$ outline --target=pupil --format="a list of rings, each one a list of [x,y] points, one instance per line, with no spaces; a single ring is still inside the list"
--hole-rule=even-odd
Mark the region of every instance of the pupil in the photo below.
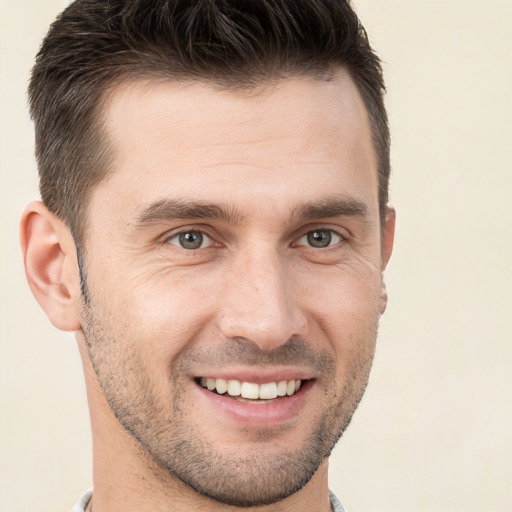
[[[180,242],[181,246],[187,249],[196,249],[200,248],[203,242],[203,237],[202,233],[198,232],[188,232],[180,234]]]
[[[317,248],[323,248],[329,246],[331,242],[332,236],[330,232],[326,231],[313,231],[308,234],[308,241],[311,246]]]

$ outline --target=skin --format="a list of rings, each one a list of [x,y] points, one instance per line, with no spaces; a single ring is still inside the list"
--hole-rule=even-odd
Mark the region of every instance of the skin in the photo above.
[[[88,231],[83,252],[86,301],[81,295],[75,245],[68,229],[39,203],[29,204],[22,221],[22,241],[29,284],[52,322],[61,329],[75,330],[83,362],[91,414],[94,450],[94,512],[174,510],[235,510],[263,504],[258,510],[328,511],[327,457],[350,419],[365,389],[373,357],[378,321],[387,301],[382,275],[391,253],[395,215],[390,208],[384,227],[379,222],[377,172],[367,113],[352,79],[341,69],[332,82],[293,77],[257,91],[224,92],[203,84],[139,81],[122,84],[111,95],[102,119],[115,149],[114,172],[93,191],[88,211]],[[307,381],[300,395],[269,404],[247,404],[233,414],[232,399],[216,399],[196,383],[199,377],[237,378],[251,382],[279,380],[283,376]],[[194,251],[180,246],[180,233],[203,233],[203,245]],[[327,247],[311,247],[312,232],[332,238]]]

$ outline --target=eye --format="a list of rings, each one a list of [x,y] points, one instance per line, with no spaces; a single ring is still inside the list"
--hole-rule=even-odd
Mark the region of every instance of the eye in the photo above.
[[[168,239],[168,243],[175,245],[184,249],[191,250],[195,250],[200,249],[206,247],[211,244],[212,241],[208,235],[203,232],[190,230],[191,231],[183,231],[175,234]]]
[[[309,246],[315,248],[326,248],[336,244],[340,242],[342,238],[339,234],[332,230],[328,229],[316,229],[308,232],[299,239],[297,245],[304,245]]]

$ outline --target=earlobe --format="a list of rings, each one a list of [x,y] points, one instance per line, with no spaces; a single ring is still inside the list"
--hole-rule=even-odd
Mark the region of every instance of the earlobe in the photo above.
[[[63,222],[46,208],[42,202],[36,201],[29,204],[24,210],[21,221],[21,242],[26,276],[32,292],[54,326],[64,331],[75,331],[80,329],[79,311],[80,297],[80,286],[75,243],[69,230]]]

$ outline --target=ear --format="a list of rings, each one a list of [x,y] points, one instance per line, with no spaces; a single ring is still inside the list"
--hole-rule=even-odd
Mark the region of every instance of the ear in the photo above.
[[[76,247],[70,231],[62,221],[46,208],[42,202],[34,201],[25,208],[21,221],[21,244],[26,275],[31,291],[53,325],[64,331],[75,331],[80,329],[79,311],[80,299],[80,280],[76,252]]]
[[[394,243],[394,239],[396,220],[396,213],[393,207],[387,206],[386,212],[385,223],[383,227],[382,237],[381,260],[381,270],[384,271],[388,263],[392,253]]]
[[[387,209],[384,224],[382,228],[381,257],[381,273],[385,271],[393,250],[396,219],[396,213],[394,208],[388,206]],[[382,279],[381,292],[381,315],[385,311],[388,299],[386,287],[383,275]]]

